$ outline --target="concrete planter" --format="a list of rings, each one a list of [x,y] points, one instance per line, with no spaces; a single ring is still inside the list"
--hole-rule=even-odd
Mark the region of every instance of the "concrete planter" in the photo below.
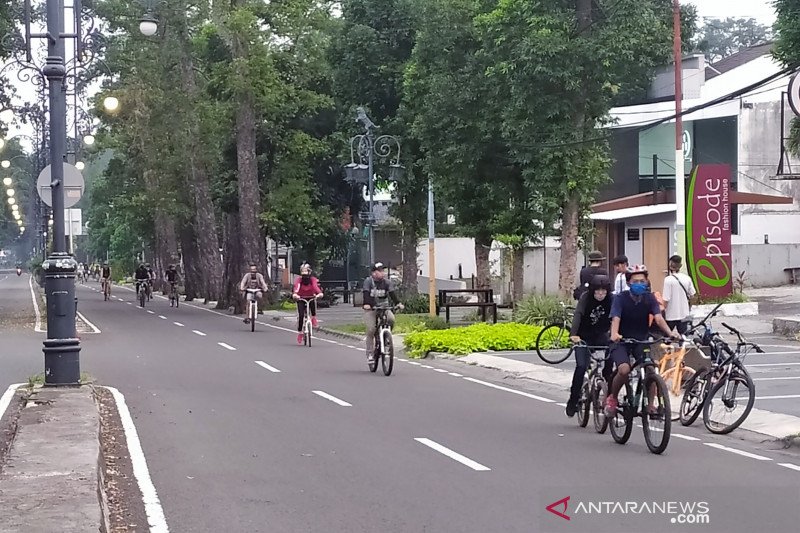
[[[718,311],[718,316],[736,317],[739,316],[755,316],[759,314],[758,302],[746,302],[744,303],[737,303],[723,304]],[[708,304],[706,305],[697,305],[692,308],[692,315],[694,318],[701,319],[710,313],[714,309],[715,305]]]
[[[773,333],[788,337],[795,338],[800,334],[800,316],[793,317],[777,317],[773,319]]]

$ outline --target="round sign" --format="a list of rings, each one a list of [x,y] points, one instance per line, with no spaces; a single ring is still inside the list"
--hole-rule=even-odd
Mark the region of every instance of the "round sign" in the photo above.
[[[684,130],[683,133],[682,143],[684,159],[687,161],[691,161],[692,157],[692,146],[691,137],[688,130]]]
[[[64,200],[64,208],[69,208],[77,204],[83,195],[85,183],[81,172],[74,166],[64,162],[64,178],[63,182]],[[52,208],[52,195],[51,186],[52,178],[51,165],[47,165],[41,172],[37,180],[37,192],[46,205]]]
[[[789,84],[788,93],[788,100],[791,108],[795,114],[795,115],[800,116],[800,73],[796,73],[792,78]]]

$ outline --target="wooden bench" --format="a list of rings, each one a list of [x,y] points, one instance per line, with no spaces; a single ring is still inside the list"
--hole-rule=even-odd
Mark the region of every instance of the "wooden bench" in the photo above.
[[[790,277],[791,284],[796,284],[800,278],[800,266],[797,267],[788,267],[783,269],[784,272],[788,272]]]
[[[497,323],[497,305],[493,299],[493,289],[461,289],[457,290],[440,290],[436,310],[438,316],[442,307],[445,309],[446,321],[450,323],[450,309],[454,307],[475,307],[479,309],[483,321],[487,321],[487,310],[491,309],[492,313],[493,323]],[[465,294],[478,296],[479,301],[475,302],[456,302],[448,301],[448,296]]]

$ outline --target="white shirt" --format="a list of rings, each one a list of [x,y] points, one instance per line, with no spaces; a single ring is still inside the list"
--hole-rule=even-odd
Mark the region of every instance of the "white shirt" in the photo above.
[[[679,272],[667,276],[664,281],[664,287],[662,297],[665,303],[665,317],[667,321],[675,321],[684,319],[690,315],[690,308],[687,293],[691,297],[697,293],[690,277],[685,274]]]
[[[620,294],[628,289],[625,273],[618,273],[615,279],[613,294]]]

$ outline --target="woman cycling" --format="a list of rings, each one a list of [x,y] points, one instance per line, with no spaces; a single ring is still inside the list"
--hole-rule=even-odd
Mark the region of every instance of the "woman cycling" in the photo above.
[[[309,264],[305,263],[300,268],[300,275],[295,280],[293,287],[293,291],[292,298],[298,302],[298,318],[297,329],[298,333],[297,340],[298,344],[303,344],[303,335],[302,330],[305,319],[306,305],[298,301],[301,299],[310,299],[308,305],[312,320],[313,327],[317,328],[316,309],[316,298],[322,297],[323,293],[318,283],[318,279],[311,275],[311,268]]]

